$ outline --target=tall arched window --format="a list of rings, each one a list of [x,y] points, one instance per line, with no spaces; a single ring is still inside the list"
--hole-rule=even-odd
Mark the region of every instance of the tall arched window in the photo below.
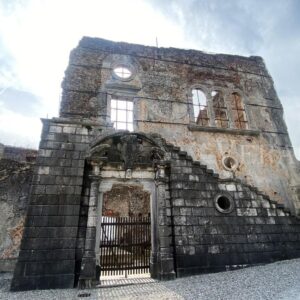
[[[246,117],[245,110],[243,105],[241,96],[236,92],[235,92],[231,94],[231,106],[233,121],[235,127],[239,129],[247,129],[247,122]]]
[[[202,126],[208,126],[209,124],[209,120],[207,106],[207,100],[205,94],[199,89],[193,89],[192,92],[193,101],[194,117],[195,123]]]
[[[213,109],[215,117],[215,123],[217,127],[226,128],[230,127],[229,126],[229,123],[227,113],[227,109],[225,103],[224,97],[222,92],[220,91],[212,91],[211,95],[212,97],[212,101]]]

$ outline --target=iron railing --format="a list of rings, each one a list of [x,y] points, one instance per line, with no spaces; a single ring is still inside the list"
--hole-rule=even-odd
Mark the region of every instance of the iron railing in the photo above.
[[[101,227],[100,248],[100,262],[101,272],[100,276],[109,276],[133,274],[149,273],[151,245],[151,239],[150,216],[145,217],[102,217]]]

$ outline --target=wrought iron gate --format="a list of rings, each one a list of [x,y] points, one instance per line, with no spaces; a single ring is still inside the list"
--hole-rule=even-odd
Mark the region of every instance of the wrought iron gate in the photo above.
[[[101,227],[100,248],[100,264],[101,272],[100,276],[109,276],[120,275],[135,274],[148,273],[150,265],[151,239],[150,216],[146,217],[102,217]]]

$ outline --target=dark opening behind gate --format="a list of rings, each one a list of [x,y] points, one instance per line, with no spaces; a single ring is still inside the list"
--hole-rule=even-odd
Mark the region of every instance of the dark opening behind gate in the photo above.
[[[100,276],[109,276],[133,274],[149,273],[151,245],[151,239],[150,216],[144,217],[109,217],[103,216],[101,224],[100,251],[100,263],[101,271]]]

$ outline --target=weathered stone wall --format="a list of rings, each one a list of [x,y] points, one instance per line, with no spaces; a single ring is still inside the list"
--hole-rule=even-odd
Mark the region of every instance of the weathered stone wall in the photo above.
[[[300,203],[294,189],[300,185],[296,161],[283,117],[283,109],[275,91],[272,79],[267,71],[263,61],[260,57],[245,57],[217,54],[212,55],[199,51],[148,47],[123,43],[115,43],[101,39],[83,38],[77,48],[72,51],[70,61],[63,84],[63,93],[60,113],[61,117],[93,119],[108,125],[110,121],[109,110],[111,97],[122,95],[133,99],[135,108],[135,130],[145,132],[159,132],[166,140],[179,146],[195,159],[200,161],[219,173],[222,178],[238,178],[257,187],[279,202],[286,203],[294,210],[298,210]],[[237,91],[242,97],[248,121],[248,130],[237,130],[231,120],[231,129],[217,128],[211,119],[209,128],[195,125],[194,121],[191,90],[196,87],[200,88],[207,94],[207,99],[211,101],[211,92],[217,90],[223,92],[228,109],[228,114],[230,119],[230,94]],[[112,74],[114,66],[123,64],[131,67],[134,75],[130,81],[118,81]],[[230,156],[236,160],[238,167],[231,171],[223,167],[222,158]]]
[[[174,159],[171,164],[170,173],[170,179],[171,203],[173,219],[173,227],[175,238],[175,257],[177,276],[181,276],[203,272],[225,270],[257,264],[271,262],[282,259],[288,259],[300,256],[300,220],[290,215],[290,212],[264,194],[253,187],[244,185],[238,180],[223,180],[198,162],[193,162],[186,154],[175,149],[172,154]],[[216,195],[224,195],[232,199],[233,207],[231,212],[223,213],[216,208],[215,199]]]
[[[75,276],[75,250],[81,247],[77,244],[79,221],[80,210],[85,160],[87,147],[96,132],[91,127],[90,123],[78,122],[71,122],[61,119],[43,120],[43,130],[36,165],[36,171],[34,175],[25,225],[24,235],[19,256],[19,262],[15,270],[12,285],[12,289],[30,289],[56,287],[73,287]]]
[[[33,173],[33,165],[37,150],[25,149],[16,147],[6,146],[3,145],[0,157],[0,272],[13,271],[19,251],[23,230],[28,201],[28,197]]]
[[[142,216],[144,217],[150,215],[150,198],[147,192],[143,191],[141,187],[131,186],[117,185],[113,186],[112,190],[104,194],[103,209],[103,215],[106,216],[124,217],[129,216],[133,216],[135,217]]]
[[[35,162],[35,161],[37,154],[37,150],[25,148],[3,145],[2,156],[0,154],[0,158],[21,162]]]

